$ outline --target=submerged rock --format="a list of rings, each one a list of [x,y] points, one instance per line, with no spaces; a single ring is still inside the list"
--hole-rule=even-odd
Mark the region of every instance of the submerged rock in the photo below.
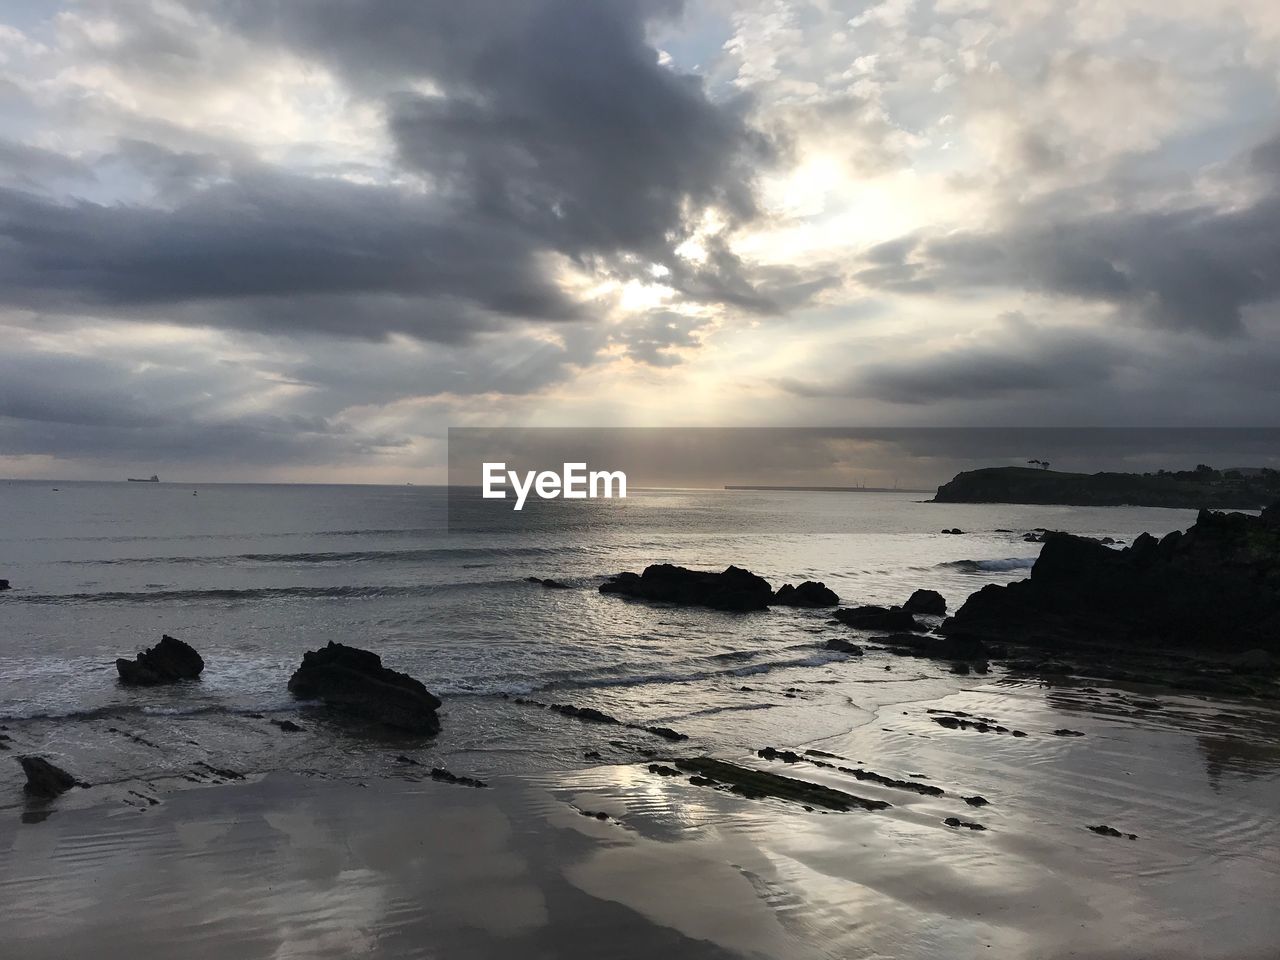
[[[838,651],[854,656],[861,656],[865,653],[861,646],[840,638],[830,638],[825,643],[826,649]]]
[[[926,629],[909,611],[897,606],[887,608],[873,605],[865,605],[857,607],[841,609],[834,612],[833,617],[840,622],[857,629],[899,631],[922,631]]]
[[[539,578],[535,576],[530,576],[525,578],[527,582],[539,584],[544,587],[551,589],[570,589],[569,585],[550,578]]]
[[[622,595],[638,599],[685,605],[703,606],[726,611],[766,610],[773,597],[773,591],[767,580],[733,565],[720,573],[692,570],[670,564],[657,564],[648,566],[642,574],[626,572],[616,575],[598,588],[601,593]]]
[[[442,704],[420,681],[383,666],[377,654],[330,641],[327,646],[304,654],[302,663],[289,680],[288,689],[298,698],[320,700],[333,709],[411,733],[436,734],[440,727],[437,711]]]
[[[842,812],[858,807],[868,810],[882,810],[893,806],[887,802],[868,799],[818,784],[766,772],[711,758],[700,757],[673,760],[676,767],[705,781],[751,799],[770,797]],[[658,765],[651,765],[649,770],[665,775],[670,768],[655,769]]]
[[[17,758],[27,778],[24,791],[27,795],[42,798],[53,798],[80,784],[72,775],[39,756],[25,755]]]
[[[1108,825],[1094,825],[1086,827],[1091,831],[1100,835],[1116,838],[1127,838],[1131,840],[1138,840],[1137,835],[1120,831]]]
[[[115,661],[121,682],[130,685],[156,685],[197,679],[204,668],[204,662],[196,650],[188,644],[168,635],[163,635],[159,643],[137,655],[133,661],[121,657]]]
[[[945,825],[955,828],[965,828],[976,831],[985,831],[986,827],[978,823],[963,821],[955,817],[948,817],[943,821]]]
[[[514,697],[511,702],[521,705],[536,707],[554,712],[586,722],[620,726],[625,728],[643,731],[667,740],[676,741],[688,740],[688,736],[668,727],[647,725],[623,721],[594,707],[584,707],[568,704],[549,703],[528,698]]]
[[[949,634],[1048,646],[1105,643],[1116,649],[1192,649],[1221,653],[1253,649],[1280,654],[1280,503],[1276,503],[1257,516],[1202,510],[1192,528],[1159,539],[1143,533],[1131,546],[1118,550],[1093,540],[1062,533],[1049,533],[1028,579],[1005,586],[989,585],[971,596],[941,629]]]
[[[822,582],[805,581],[798,586],[785,584],[777,590],[771,601],[774,605],[810,608],[837,606],[840,601],[838,595]]]
[[[945,598],[937,591],[926,589],[917,589],[901,607],[912,614],[932,615],[939,616],[945,615],[947,606]]]
[[[444,768],[437,767],[432,769],[430,775],[433,780],[452,784],[477,788],[487,788],[487,783],[479,779],[456,775]]]

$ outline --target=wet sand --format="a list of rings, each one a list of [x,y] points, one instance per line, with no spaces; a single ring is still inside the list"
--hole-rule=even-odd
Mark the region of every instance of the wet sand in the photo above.
[[[29,958],[99,957],[282,958],[467,956],[576,957],[1217,958],[1274,958],[1280,925],[1274,905],[1280,892],[1280,715],[1268,705],[1098,687],[995,681],[939,698],[880,707],[857,729],[816,743],[768,745],[829,753],[791,764],[737,753],[721,757],[893,804],[886,810],[825,813],[774,799],[750,799],[649,772],[647,761],[493,779],[485,790],[435,783],[415,768],[403,778],[365,778],[361,783],[278,772],[223,785],[122,784],[75,791],[50,806],[0,810],[0,939],[7,955]],[[838,765],[937,786],[944,795],[930,796],[843,773]],[[997,721],[1008,733],[940,725],[934,718],[960,714]],[[1087,826],[1106,824],[1138,839],[1095,835]],[[946,825],[947,817],[984,825],[983,832]],[[978,808],[961,799],[975,794],[990,802]]]

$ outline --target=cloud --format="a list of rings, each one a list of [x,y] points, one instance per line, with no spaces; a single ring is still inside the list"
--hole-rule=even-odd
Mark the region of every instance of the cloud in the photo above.
[[[1017,208],[1005,222],[990,230],[958,230],[938,236],[913,237],[872,250],[854,278],[868,287],[897,292],[963,291],[985,288],[1015,288],[1112,306],[1120,320],[1175,331],[1194,331],[1216,338],[1243,334],[1246,310],[1280,298],[1280,193],[1280,188],[1248,202],[1222,207],[1202,204],[1174,205],[1164,209],[1094,209],[1094,197],[1072,190]],[[1265,147],[1258,157],[1261,165],[1269,158]]]
[[[211,351],[195,343],[123,351],[106,346],[92,353],[49,349],[11,338],[0,358],[0,447],[7,456],[47,456],[105,461],[110,463],[197,464],[218,469],[232,463],[242,467],[293,463],[320,464],[371,456],[400,448],[408,442],[406,437],[365,432],[339,418],[318,415],[297,404],[298,394],[247,365],[211,362]]]
[[[0,264],[0,297],[7,305],[53,312],[83,313],[243,328],[280,334],[320,332],[368,339],[400,331],[429,340],[460,342],[479,330],[502,326],[503,318],[574,319],[579,306],[560,290],[528,238],[481,218],[461,218],[435,200],[394,189],[256,170],[198,192],[171,209],[56,201],[24,192],[0,189],[0,234],[8,254]]]
[[[1132,351],[1094,332],[1057,330],[1030,323],[1020,315],[1008,315],[993,328],[980,332],[965,345],[926,354],[923,358],[867,363],[854,375],[843,380],[826,383],[787,379],[780,382],[783,389],[799,397],[865,397],[896,404],[929,405],[955,401],[977,401],[997,399],[1007,395],[1052,391],[1062,393],[1094,388],[1111,380],[1117,369],[1133,359]]]

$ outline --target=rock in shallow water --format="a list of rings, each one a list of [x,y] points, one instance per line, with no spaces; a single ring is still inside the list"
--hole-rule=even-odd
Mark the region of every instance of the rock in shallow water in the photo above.
[[[911,613],[898,606],[888,608],[872,605],[865,605],[860,607],[840,609],[834,612],[833,617],[840,622],[857,629],[899,631],[922,631],[927,629],[916,620]]]
[[[846,640],[839,638],[831,638],[826,641],[825,645],[826,649],[838,651],[854,656],[862,656],[864,652],[863,648]]]
[[[1093,540],[1060,533],[1049,533],[1028,579],[1005,586],[989,585],[971,596],[941,629],[948,634],[1053,646],[1105,642],[1120,648],[1186,648],[1215,652],[1256,650],[1280,652],[1280,506],[1277,502],[1259,516],[1201,511],[1193,527],[1158,539],[1144,533],[1131,546],[1119,551]]]
[[[326,647],[305,653],[302,663],[289,680],[288,688],[297,697],[322,701],[333,709],[410,733],[436,734],[440,727],[437,711],[442,704],[420,681],[382,665],[380,657],[374,653],[330,641]]]
[[[78,781],[70,774],[41,757],[30,755],[17,757],[27,778],[23,791],[30,796],[45,798],[53,798],[78,785]]]
[[[777,590],[771,601],[773,605],[812,608],[836,606],[840,603],[839,596],[822,582],[805,581],[798,586],[785,584]]]
[[[941,616],[946,614],[946,599],[937,591],[926,589],[917,589],[901,607],[912,614],[932,615]]]
[[[670,564],[657,564],[648,566],[641,575],[627,572],[616,575],[598,588],[601,593],[622,595],[639,599],[705,607],[730,611],[766,610],[773,598],[773,591],[767,580],[733,565],[720,573],[692,570]]]
[[[168,635],[163,635],[159,643],[137,655],[133,661],[121,657],[115,661],[121,681],[127,685],[156,685],[197,679],[204,668],[204,662],[196,650],[188,644]]]

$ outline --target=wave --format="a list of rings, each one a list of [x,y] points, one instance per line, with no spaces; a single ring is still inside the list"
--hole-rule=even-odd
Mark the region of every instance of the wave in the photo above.
[[[0,605],[8,603],[65,604],[195,602],[219,602],[234,603],[260,601],[333,600],[360,600],[405,597],[428,597],[437,593],[449,590],[506,587],[524,583],[518,579],[457,582],[395,586],[386,585],[310,587],[297,586],[285,587],[191,589],[164,589],[145,591],[107,591],[92,593],[32,594],[10,591],[0,594]]]
[[[965,559],[945,562],[938,564],[939,567],[957,569],[966,572],[1005,572],[1032,568],[1036,561],[1035,557],[1018,558],[988,559],[983,560]]]
[[[290,700],[254,706],[231,706],[209,702],[184,705],[142,705],[134,703],[112,703],[88,708],[46,709],[40,708],[25,712],[12,712],[0,713],[0,723],[11,723],[52,720],[63,721],[85,721],[110,720],[123,721],[129,717],[177,717],[211,715],[250,717],[261,715],[296,713],[306,707],[317,706],[317,701]]]
[[[417,562],[466,558],[489,558],[555,556],[584,551],[584,547],[471,547],[394,550],[329,551],[254,553],[194,556],[164,556],[69,560],[63,562],[70,565],[130,565],[153,564],[179,565],[286,564],[339,564]]]

